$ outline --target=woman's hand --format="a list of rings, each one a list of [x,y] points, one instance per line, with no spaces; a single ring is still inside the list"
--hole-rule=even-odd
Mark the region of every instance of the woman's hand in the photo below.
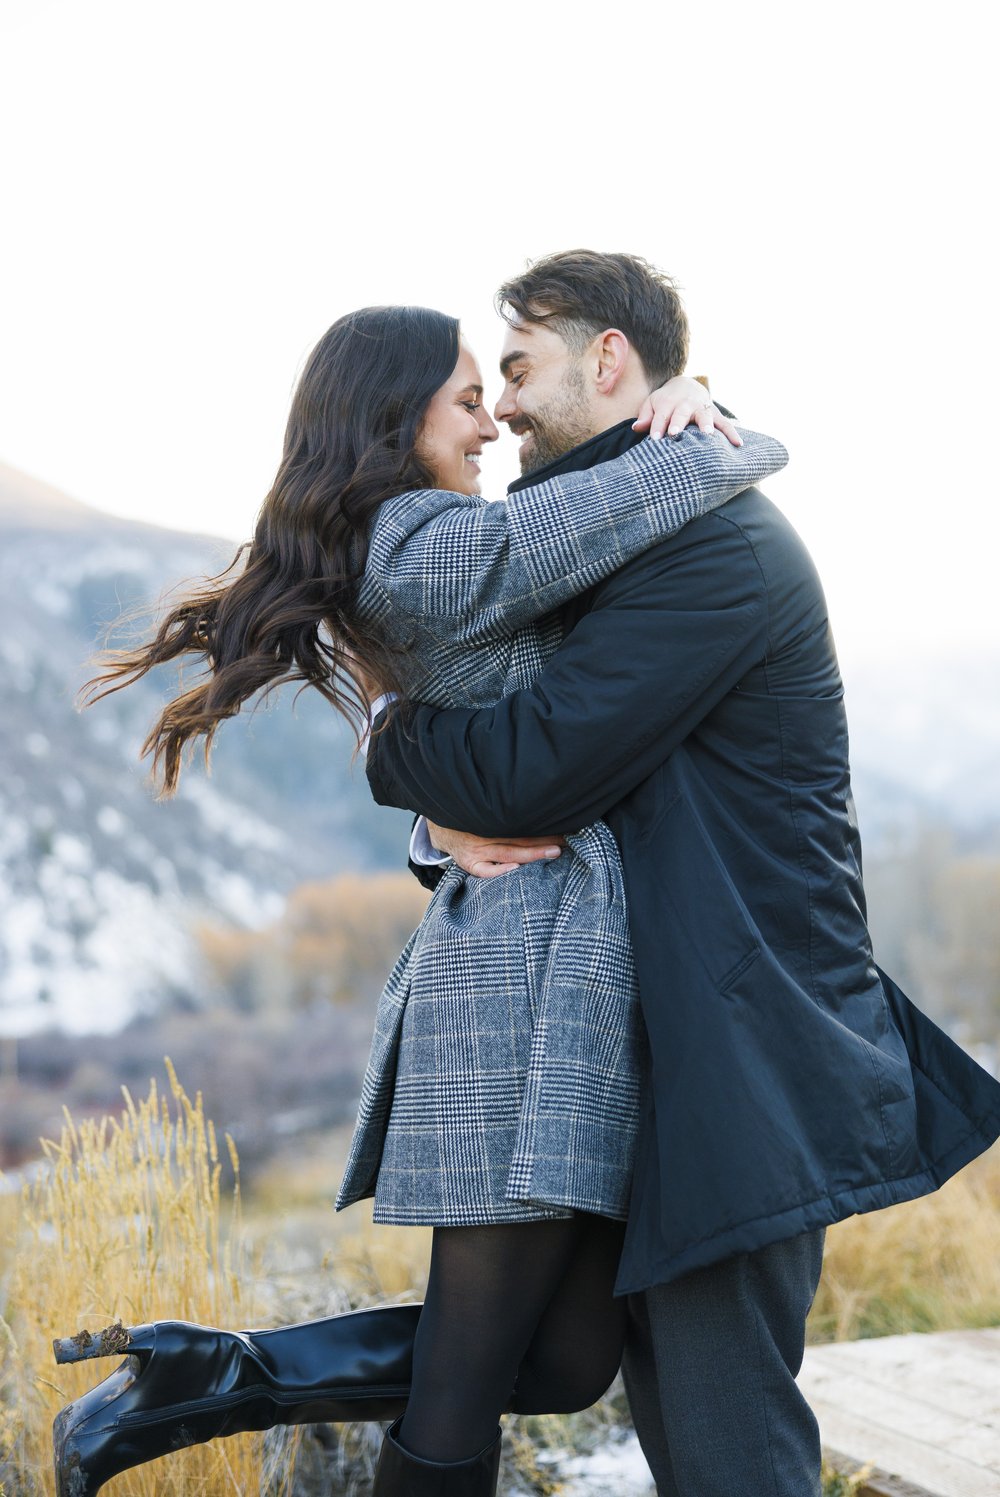
[[[686,426],[693,422],[707,435],[716,430],[724,434],[734,446],[742,446],[743,442],[734,424],[720,413],[701,382],[685,376],[677,376],[653,391],[646,399],[633,426],[636,431],[648,430],[652,439],[661,439],[665,434],[671,437],[679,436]]]

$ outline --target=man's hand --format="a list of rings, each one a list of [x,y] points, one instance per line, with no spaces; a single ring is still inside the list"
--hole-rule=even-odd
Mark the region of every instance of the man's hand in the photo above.
[[[565,842],[559,837],[537,837],[500,840],[483,838],[452,829],[443,829],[428,821],[428,829],[433,845],[451,856],[454,862],[468,873],[478,877],[491,878],[513,871],[526,864],[558,857]]]

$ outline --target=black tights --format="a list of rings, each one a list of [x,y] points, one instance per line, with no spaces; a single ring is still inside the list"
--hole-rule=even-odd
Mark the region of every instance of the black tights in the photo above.
[[[400,1433],[400,1442],[413,1453],[433,1461],[459,1461],[477,1453],[494,1439],[500,1414],[506,1409],[521,1413],[563,1413],[587,1407],[601,1396],[615,1376],[621,1358],[626,1322],[626,1301],[611,1296],[625,1227],[599,1216],[579,1214],[572,1218],[523,1223],[435,1229],[427,1291],[415,1341],[412,1389]]]

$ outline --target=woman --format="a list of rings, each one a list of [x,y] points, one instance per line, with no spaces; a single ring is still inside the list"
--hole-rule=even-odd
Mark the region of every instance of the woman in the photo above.
[[[450,868],[395,969],[381,1001],[359,1119],[338,1206],[374,1193],[376,1221],[428,1223],[435,1228],[427,1296],[416,1334],[409,1402],[382,1449],[375,1492],[492,1492],[499,1460],[498,1416],[505,1408],[548,1412],[586,1406],[611,1382],[621,1354],[624,1308],[611,1297],[632,1162],[643,1053],[620,864],[608,829],[600,823],[568,836],[562,857],[484,882]],[[561,640],[558,608],[624,562],[785,463],[781,444],[751,434],[742,450],[701,432],[680,443],[645,442],[613,462],[524,489],[500,505],[479,498],[479,456],[498,431],[481,406],[482,378],[454,319],[420,308],[373,308],[340,319],[314,349],[293,399],[282,462],[242,570],[232,569],[170,611],[150,644],[116,657],[95,684],[114,691],[162,662],[191,654],[206,661],[210,675],[168,705],[143,746],[172,793],[185,746],[201,736],[208,751],[217,726],[258,692],[295,679],[314,686],[364,733],[371,703],[370,682],[406,698],[443,705],[485,705],[532,680]],[[91,1411],[70,1406],[57,1433],[57,1468],[76,1458],[95,1491],[119,1457],[103,1434],[88,1445]],[[150,1380],[152,1338],[143,1327],[127,1345]],[[142,1375],[127,1392],[148,1424],[154,1413],[141,1399]],[[172,1379],[160,1357],[160,1403]]]

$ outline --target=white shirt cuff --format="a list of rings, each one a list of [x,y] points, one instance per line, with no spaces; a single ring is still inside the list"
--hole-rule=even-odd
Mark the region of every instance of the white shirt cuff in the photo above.
[[[409,858],[417,866],[437,866],[450,862],[450,856],[442,852],[434,846],[431,840],[426,819],[422,815],[415,823],[410,839]]]
[[[367,752],[368,743],[377,717],[388,705],[397,700],[398,694],[393,692],[380,694],[371,704],[369,714],[369,720],[367,729],[363,736],[359,745],[359,753],[363,754]]]

